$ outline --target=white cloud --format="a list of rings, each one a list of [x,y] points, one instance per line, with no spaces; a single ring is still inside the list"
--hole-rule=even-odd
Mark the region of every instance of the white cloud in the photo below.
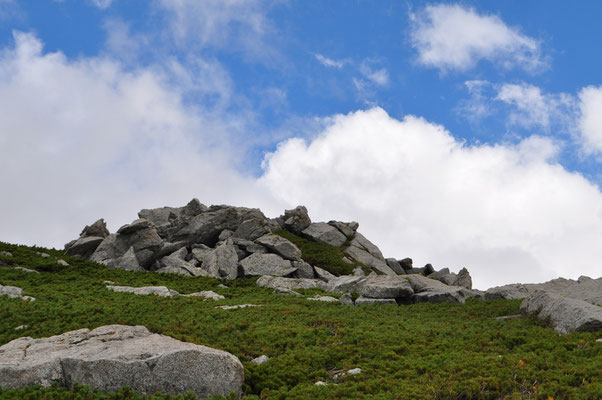
[[[230,115],[184,104],[182,90],[165,80],[161,71],[153,69],[125,70],[119,62],[106,58],[82,58],[72,61],[60,53],[44,53],[40,41],[30,34],[15,33],[15,47],[0,51],[0,151],[0,186],[3,192],[0,213],[0,240],[28,244],[60,246],[78,234],[83,226],[103,216],[113,230],[132,220],[140,208],[185,204],[194,196],[207,203],[228,203],[263,207],[270,202],[264,194],[255,191],[254,179],[242,176],[235,169],[244,152],[244,140],[235,140],[242,121]]]
[[[418,50],[418,61],[427,66],[437,68],[443,71],[454,70],[464,71],[472,68],[481,60],[487,60],[506,68],[519,67],[529,71],[537,71],[547,66],[542,57],[538,41],[521,33],[517,29],[509,27],[498,16],[479,14],[472,8],[468,8],[458,5],[439,4],[426,6],[420,13],[410,15],[412,28],[411,37],[412,45]]]
[[[341,60],[336,60],[328,58],[320,54],[315,54],[315,59],[323,65],[330,68],[334,68],[341,69],[346,64],[350,62],[351,61],[347,59]]]
[[[94,6],[104,10],[110,7],[113,1],[114,0],[90,0]]]
[[[597,87],[593,86],[588,86],[580,91],[578,96],[579,98],[580,115],[578,122],[582,137],[582,144],[584,151],[588,154],[598,154],[602,153],[602,86]]]
[[[509,122],[526,128],[541,127],[545,132],[549,132],[552,126],[568,129],[568,126],[573,123],[574,117],[576,112],[574,96],[566,94],[550,94],[542,93],[540,88],[530,84],[523,83],[519,84],[505,84],[499,87],[496,99],[511,105],[516,109],[509,116]]]
[[[411,256],[419,266],[431,261],[437,268],[448,266],[455,270],[465,266],[471,271],[476,287],[485,288],[495,284],[544,280],[559,276],[575,278],[582,274],[600,276],[602,252],[599,242],[602,235],[602,193],[582,176],[567,171],[553,161],[559,149],[550,139],[533,136],[516,145],[464,146],[440,126],[409,116],[400,121],[391,118],[380,108],[330,118],[327,128],[310,143],[298,138],[285,141],[264,162],[265,173],[259,183],[289,205],[305,204],[314,220],[357,219],[363,233],[381,247],[386,256],[402,257]]]
[[[364,77],[374,84],[381,87],[388,87],[390,79],[389,78],[389,74],[386,68],[374,69],[366,62],[363,62],[360,66],[360,71]]]

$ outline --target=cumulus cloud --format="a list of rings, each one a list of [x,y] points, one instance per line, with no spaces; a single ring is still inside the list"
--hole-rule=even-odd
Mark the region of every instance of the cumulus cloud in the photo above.
[[[21,243],[61,247],[64,242],[76,236],[84,225],[104,216],[113,230],[133,219],[140,208],[185,204],[194,196],[205,202],[269,206],[269,198],[255,190],[254,179],[238,173],[235,169],[245,149],[235,137],[241,121],[233,117],[183,103],[183,90],[176,85],[168,84],[161,71],[154,69],[126,69],[117,61],[99,57],[71,60],[59,52],[45,53],[39,40],[31,34],[15,33],[15,45],[0,52],[0,133],[0,186],[3,192],[0,213],[0,240]]]
[[[523,34],[518,29],[507,26],[499,17],[492,15],[480,14],[474,9],[456,5],[441,4],[437,5],[429,5],[419,12],[410,14],[411,26],[411,42],[418,52],[418,63],[445,71],[453,70],[464,71],[471,69],[481,60],[486,60],[506,68],[518,67],[530,71],[537,71],[545,67],[547,63],[542,59],[540,46],[537,40]]]
[[[581,90],[578,95],[580,112],[578,123],[581,134],[583,150],[588,154],[598,154],[602,153],[602,86],[596,87],[592,85]]]
[[[364,77],[374,84],[381,87],[385,87],[389,85],[389,74],[386,68],[374,69],[366,62],[363,62],[360,66],[360,71]]]
[[[602,234],[602,195],[598,189],[580,175],[568,172],[553,161],[559,149],[551,139],[533,136],[516,145],[465,146],[442,127],[410,115],[400,121],[390,117],[380,108],[329,118],[326,128],[310,142],[295,137],[283,143],[263,161],[265,173],[259,183],[289,205],[306,204],[314,220],[340,219],[360,221],[360,231],[378,244],[387,256],[401,257],[412,256],[418,266],[430,261],[438,268],[446,266],[456,270],[465,266],[471,271],[476,286],[482,288],[514,281],[540,281],[559,276],[576,278],[580,274],[600,276],[599,260],[602,256],[599,239]]]

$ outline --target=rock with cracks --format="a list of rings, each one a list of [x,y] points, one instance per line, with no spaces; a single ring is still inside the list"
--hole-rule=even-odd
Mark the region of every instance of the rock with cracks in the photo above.
[[[36,385],[47,387],[53,384],[71,388],[75,382],[105,391],[119,391],[124,385],[142,394],[153,394],[159,392],[173,394],[184,394],[190,391],[200,398],[236,393],[240,396],[244,378],[243,367],[238,358],[229,353],[204,346],[179,341],[170,337],[152,333],[142,326],[107,325],[92,330],[82,329],[47,338],[37,339],[25,337],[14,340],[0,347],[0,386],[6,389],[19,388]]]

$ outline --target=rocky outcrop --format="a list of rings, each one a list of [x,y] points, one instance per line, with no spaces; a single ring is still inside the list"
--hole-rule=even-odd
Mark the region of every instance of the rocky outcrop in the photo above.
[[[142,326],[108,325],[91,330],[82,329],[46,338],[36,339],[25,337],[14,340],[0,347],[0,386],[7,389],[38,385],[46,387],[56,384],[70,388],[76,383],[82,384],[105,391],[119,391],[124,385],[142,394],[153,394],[157,392],[176,394],[184,394],[191,390],[199,399],[220,395],[224,396],[234,392],[240,395],[244,378],[243,367],[238,358],[229,353],[204,346],[179,341],[167,336],[152,333]]]

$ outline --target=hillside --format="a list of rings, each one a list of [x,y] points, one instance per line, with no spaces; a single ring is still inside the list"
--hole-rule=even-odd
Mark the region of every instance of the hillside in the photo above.
[[[496,319],[500,317],[519,314],[520,300],[487,300],[467,299],[465,303],[364,305],[356,307],[318,301],[308,301],[307,297],[323,293],[321,289],[295,290],[304,296],[276,295],[273,289],[256,286],[257,278],[240,278],[228,281],[202,276],[195,277],[113,269],[59,251],[0,243],[0,250],[12,255],[0,255],[0,284],[19,287],[37,300],[28,302],[0,295],[0,346],[22,336],[45,337],[83,328],[94,328],[109,324],[144,325],[152,332],[230,352],[239,358],[244,367],[243,399],[409,399],[414,398],[487,399],[510,398],[596,399],[602,392],[602,343],[598,343],[599,332],[574,332],[560,336],[544,322],[532,317]],[[31,388],[0,391],[0,398],[133,399],[139,396],[127,390],[114,394],[93,393],[78,386],[70,391],[59,388]],[[115,285],[140,286],[165,286],[182,294],[208,290],[224,296],[223,300],[205,300],[201,297],[164,297],[117,293],[107,289],[107,280]],[[259,307],[224,310],[215,306],[253,304]],[[262,355],[270,357],[267,363],[258,366],[250,360]],[[360,374],[339,374],[357,368],[362,369]],[[29,272],[15,267],[27,268],[38,272]],[[59,265],[58,258],[70,265]]]

